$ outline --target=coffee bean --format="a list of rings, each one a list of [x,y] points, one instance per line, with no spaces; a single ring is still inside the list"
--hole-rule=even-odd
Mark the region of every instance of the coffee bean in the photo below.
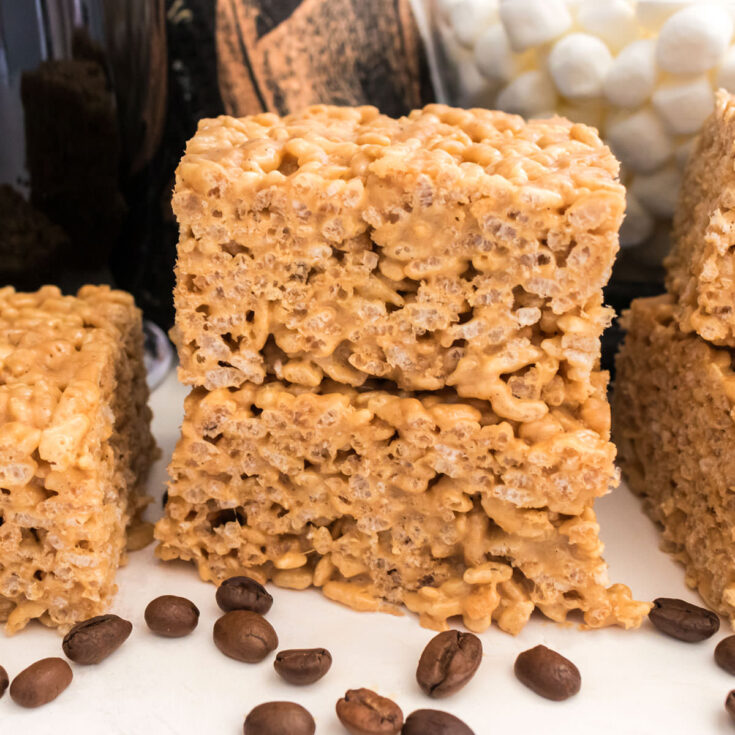
[[[715,663],[729,673],[735,675],[735,635],[731,635],[721,640],[716,647],[714,653]]]
[[[649,618],[656,628],[670,636],[686,642],[697,642],[707,639],[719,630],[720,624],[719,617],[711,611],[679,599],[671,598],[658,598],[653,602],[654,606],[649,613]]]
[[[189,600],[182,597],[170,595],[163,595],[150,602],[146,608],[144,615],[147,624],[151,631],[161,636],[175,638],[186,636],[196,628],[200,614],[198,608]]]
[[[363,688],[347,691],[344,697],[336,703],[336,712],[339,720],[351,735],[395,735],[400,732],[403,722],[403,713],[399,706],[391,700],[378,694],[370,689]]]
[[[254,579],[244,576],[236,576],[225,580],[218,588],[216,592],[216,602],[225,613],[234,610],[249,610],[264,615],[272,608],[273,598],[261,584]]]
[[[2,698],[4,694],[7,689],[9,682],[9,678],[7,672],[4,667],[0,666],[0,698]]]
[[[263,703],[255,707],[247,716],[244,723],[244,735],[313,735],[316,729],[314,720],[310,713],[303,707],[293,702],[281,701]]]
[[[581,676],[579,671],[573,663],[558,653],[542,645],[539,645],[518,655],[514,668],[516,676],[522,683],[541,696],[554,701],[562,701],[578,693],[581,687]]]
[[[731,690],[728,694],[725,701],[725,708],[728,713],[733,721],[735,722],[735,690]]]
[[[440,698],[452,695],[466,685],[476,672],[482,659],[482,645],[480,640],[475,634],[449,630],[436,635],[426,646],[420,657],[416,673],[417,680],[422,690],[431,697]]]
[[[466,724],[456,717],[443,711],[430,709],[423,709],[415,711],[408,716],[401,731],[402,735],[474,735],[473,731]]]
[[[76,624],[65,636],[62,643],[63,650],[69,659],[79,664],[98,664],[121,646],[129,636],[132,630],[132,623],[116,615],[109,614],[94,617]]]
[[[39,660],[18,674],[13,680],[10,686],[10,697],[20,706],[30,708],[38,707],[54,700],[68,687],[72,680],[73,674],[70,666],[64,659],[54,657]]]
[[[230,657],[243,662],[254,663],[261,661],[278,646],[278,638],[276,632],[267,620],[257,613],[246,610],[233,610],[220,617],[215,623],[213,633],[214,642],[221,652]]]
[[[331,667],[332,659],[330,652],[322,647],[312,649],[294,649],[281,651],[277,654],[274,664],[275,671],[289,683],[297,685],[307,685],[315,682],[324,676]]]

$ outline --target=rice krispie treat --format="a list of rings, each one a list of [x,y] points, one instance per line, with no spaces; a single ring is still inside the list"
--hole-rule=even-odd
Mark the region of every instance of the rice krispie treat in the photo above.
[[[432,104],[398,120],[382,116],[373,108],[313,107],[282,119],[269,113],[240,119],[225,117],[202,121],[179,167],[173,205],[181,228],[177,268],[175,339],[181,360],[180,378],[186,383],[211,389],[263,382],[269,377],[313,388],[326,378],[357,387],[372,378],[387,379],[406,390],[435,390],[450,386],[461,396],[489,399],[497,415],[516,421],[540,420],[548,411],[546,395],[562,383],[589,394],[601,336],[610,312],[601,305],[601,288],[609,277],[624,208],[624,190],[617,180],[618,164],[592,129],[560,119],[525,122],[519,117],[485,110],[460,110]]]
[[[616,443],[623,472],[631,488],[643,497],[644,509],[663,529],[662,546],[685,566],[687,584],[696,588],[709,605],[735,623],[735,506],[732,499],[735,486],[735,378],[731,351],[710,345],[695,334],[682,332],[676,321],[678,306],[670,295],[634,301],[624,320],[628,333],[618,359],[613,411]]]
[[[673,250],[665,262],[667,269],[667,290],[677,298],[676,315],[684,332],[694,332],[716,345],[735,346],[735,190],[735,97],[721,89],[717,96],[716,108],[704,125],[685,172],[674,221]]]
[[[518,632],[536,607],[557,622],[579,609],[587,625],[637,625],[650,606],[633,601],[626,586],[609,585],[592,504],[616,479],[609,433],[609,408],[605,399],[606,373],[593,373],[591,395],[569,388],[540,420],[524,423],[503,420],[485,400],[461,399],[450,389],[428,393],[389,392],[381,381],[357,389],[325,381],[316,389],[270,381],[237,389],[194,390],[187,399],[182,435],[169,468],[171,479],[165,516],[156,527],[160,557],[194,560],[203,579],[217,582],[241,572],[298,590],[315,584],[329,597],[361,610],[391,609],[400,603],[420,614],[423,624],[442,629],[450,616],[461,615],[470,630],[485,630],[494,619],[505,631]]]
[[[130,295],[104,287],[84,286],[76,296],[62,296],[58,288],[47,286],[35,293],[17,293],[11,288],[0,289],[0,618],[10,633],[19,630],[32,618],[63,630],[106,609],[115,590],[114,573],[125,558],[126,528],[146,502],[141,486],[157,451],[149,429],[151,414],[147,406],[141,316]]]

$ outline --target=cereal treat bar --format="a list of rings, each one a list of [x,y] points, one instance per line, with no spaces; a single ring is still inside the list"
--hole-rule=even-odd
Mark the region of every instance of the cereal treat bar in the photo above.
[[[290,588],[320,587],[326,596],[360,610],[391,610],[401,603],[419,614],[424,625],[443,629],[449,616],[462,615],[468,628],[483,631],[495,620],[506,631],[518,633],[536,607],[552,619],[562,622],[570,611],[582,611],[587,626],[638,625],[651,606],[633,601],[627,586],[609,585],[592,504],[616,480],[605,393],[607,374],[595,372],[591,380],[592,395],[571,385],[560,389],[543,419],[522,423],[502,419],[485,400],[459,398],[454,390],[410,394],[388,390],[382,381],[368,382],[358,389],[325,381],[316,389],[270,380],[261,385],[249,383],[238,389],[193,390],[187,400],[182,436],[172,459],[165,517],[156,526],[161,558],[195,560],[203,579],[217,582],[240,572]]]
[[[75,622],[105,611],[115,590],[114,576],[125,557],[126,528],[145,503],[141,485],[157,451],[149,429],[151,414],[147,406],[148,391],[145,378],[141,316],[130,295],[104,287],[84,286],[76,296],[63,296],[56,287],[47,286],[34,293],[16,293],[11,287],[0,289],[0,618],[10,633],[19,630],[32,618],[64,630]]]
[[[210,390],[275,379],[315,389],[325,378],[357,387],[374,378],[392,381],[400,389],[422,391],[453,387],[459,396],[488,399],[498,415],[516,421],[539,421],[548,411],[546,393],[560,390],[560,383],[588,393],[599,352],[599,338],[610,317],[600,298],[618,247],[618,230],[624,211],[624,189],[617,180],[618,164],[593,129],[560,119],[524,121],[519,117],[486,110],[461,110],[431,104],[400,119],[387,118],[371,107],[345,108],[317,106],[284,118],[265,114],[239,119],[224,117],[202,121],[178,169],[173,204],[180,225],[174,338],[179,348],[181,381]]]
[[[716,108],[705,124],[686,168],[674,221],[673,250],[665,262],[667,269],[667,290],[675,296],[678,303],[675,313],[684,332],[696,332],[706,340],[721,346],[735,347],[735,97],[722,90],[717,95]]]
[[[688,585],[696,587],[708,604],[735,623],[735,506],[732,499],[735,486],[735,378],[731,351],[710,345],[695,334],[682,332],[675,318],[678,308],[670,295],[634,301],[624,320],[629,332],[618,358],[613,413],[620,464],[631,488],[642,496],[647,513],[663,528],[662,546],[685,566]]]

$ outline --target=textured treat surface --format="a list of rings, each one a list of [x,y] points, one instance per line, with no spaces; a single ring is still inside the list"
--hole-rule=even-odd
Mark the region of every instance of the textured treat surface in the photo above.
[[[315,107],[282,119],[270,114],[202,121],[178,169],[173,205],[181,227],[177,270],[175,339],[179,349],[182,381],[210,389],[262,382],[269,376],[313,388],[326,378],[357,387],[370,378],[387,379],[406,390],[435,390],[452,385],[460,396],[489,399],[498,415],[521,422],[541,419],[562,382],[588,392],[609,310],[601,306],[600,290],[609,277],[624,207],[624,190],[617,181],[618,164],[592,129],[560,119],[525,122],[520,117],[482,110],[463,111],[434,104],[395,121],[370,108]]]
[[[682,332],[675,318],[677,307],[671,295],[635,301],[625,318],[628,334],[618,359],[614,402],[615,438],[624,475],[632,489],[643,497],[644,509],[663,529],[662,546],[685,566],[687,583],[698,590],[708,604],[735,623],[735,508],[732,501],[735,484],[735,379],[730,350],[711,346],[695,334]]]
[[[170,467],[171,481],[165,518],[156,527],[161,557],[195,560],[203,578],[217,582],[241,572],[288,587],[320,586],[327,596],[361,610],[384,610],[401,603],[419,614],[425,625],[441,629],[449,616],[460,615],[472,630],[484,630],[494,618],[505,631],[518,632],[536,606],[554,620],[564,620],[569,610],[582,610],[587,625],[637,625],[649,606],[631,601],[629,590],[619,584],[609,588],[592,503],[614,480],[613,447],[607,440],[610,413],[604,396],[606,374],[593,374],[593,397],[569,398],[536,423],[516,424],[498,418],[486,401],[459,399],[453,391],[405,395],[374,389],[362,390],[326,383],[317,390],[275,382],[207,392],[197,388],[188,396],[182,434]]]
[[[732,249],[735,244],[735,98],[723,90],[718,93],[716,109],[705,124],[686,169],[674,222],[672,254],[666,259],[668,291],[677,298],[676,316],[685,332],[696,332],[705,339],[718,345],[735,347],[735,256]]]
[[[169,468],[171,481],[165,515],[156,527],[160,557],[195,561],[203,578],[216,582],[241,573],[290,588],[320,587],[326,596],[361,610],[413,610],[427,626],[442,629],[451,616],[462,616],[470,630],[485,630],[494,619],[502,629],[518,633],[536,607],[558,622],[579,610],[588,626],[637,625],[648,610],[622,585],[609,586],[592,503],[617,482],[606,395],[607,374],[599,372],[600,336],[610,317],[600,292],[611,271],[625,199],[616,162],[593,130],[558,119],[528,122],[504,113],[432,105],[396,120],[370,108],[313,107],[284,119],[270,114],[202,121],[177,171],[173,205],[180,225],[174,337],[181,357],[180,379],[194,387],[187,400],[182,435]]]
[[[149,429],[150,413],[147,404],[141,318],[130,295],[104,287],[84,286],[75,297],[62,295],[57,288],[48,286],[35,293],[17,293],[11,288],[0,289],[0,616],[10,633],[21,628],[31,619],[38,618],[45,624],[66,629],[76,622],[104,611],[115,591],[114,574],[124,557],[126,526],[145,503],[140,487],[156,451]]]

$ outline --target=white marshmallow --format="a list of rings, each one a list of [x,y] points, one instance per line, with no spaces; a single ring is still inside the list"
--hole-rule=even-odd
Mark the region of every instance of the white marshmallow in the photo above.
[[[652,94],[652,104],[672,134],[679,135],[693,134],[699,130],[705,120],[714,111],[714,93],[707,77],[701,77],[692,81],[661,86]]]
[[[578,9],[577,20],[582,29],[597,36],[610,46],[613,50],[617,50],[632,42],[638,38],[638,26],[632,5],[626,0],[585,0]]]
[[[696,135],[690,137],[690,138],[676,147],[675,152],[675,160],[679,169],[683,171],[687,164],[696,143],[697,137]]]
[[[612,56],[606,45],[595,36],[581,33],[572,33],[559,40],[554,46],[549,56],[548,64],[550,73],[558,90],[566,97],[573,100],[594,98],[601,95],[603,82],[612,64]]]
[[[556,38],[566,31],[572,25],[572,18],[563,0],[500,0],[500,16],[514,51],[519,52],[550,41]]]
[[[716,74],[716,83],[718,87],[722,87],[731,93],[735,93],[735,46],[728,49]]]
[[[661,29],[657,43],[657,63],[663,70],[676,74],[696,74],[704,72],[717,65],[725,52],[733,32],[733,23],[731,15],[722,6],[711,3],[690,6],[678,11],[666,21]]]
[[[512,52],[509,41],[502,24],[496,23],[485,30],[478,38],[474,50],[474,57],[475,63],[482,74],[488,79],[503,82],[507,82],[520,72],[520,62]]]
[[[620,228],[620,245],[623,247],[628,247],[639,244],[647,239],[652,233],[654,226],[654,221],[650,214],[643,207],[636,197],[628,190],[626,194],[626,211],[624,219]]]
[[[673,144],[659,117],[651,109],[643,109],[629,115],[620,116],[607,125],[605,138],[615,154],[632,173],[648,173],[657,169],[673,155]]]
[[[496,100],[496,104],[499,109],[529,117],[547,112],[556,108],[556,96],[553,85],[547,75],[537,70],[522,73],[501,91]]]
[[[639,0],[636,6],[636,17],[641,26],[650,31],[658,31],[668,18],[676,12],[699,0]]]
[[[457,4],[462,0],[436,0],[436,6],[438,13],[441,18],[445,20],[449,20],[450,10]]]
[[[613,104],[620,107],[637,107],[644,103],[651,95],[655,85],[657,74],[655,60],[655,40],[638,40],[623,48],[614,60],[604,81],[603,88],[607,99]]]
[[[645,208],[655,215],[662,218],[668,218],[672,217],[676,209],[681,181],[681,172],[673,163],[650,175],[640,175],[635,176],[628,190],[634,195]]]
[[[461,0],[449,9],[449,19],[456,38],[464,46],[471,47],[484,29],[498,20],[498,0]]]

